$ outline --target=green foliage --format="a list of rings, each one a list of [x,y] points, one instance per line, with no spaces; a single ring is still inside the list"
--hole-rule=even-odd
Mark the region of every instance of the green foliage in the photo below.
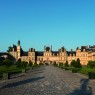
[[[95,61],[89,61],[87,65],[87,66],[91,68],[95,68]]]
[[[13,65],[7,68],[4,66],[0,66],[0,73],[10,73],[11,74],[21,72],[21,69],[15,67],[17,66]]]
[[[24,61],[21,62],[21,59],[18,59],[18,61],[16,63],[17,68],[26,68],[28,63]]]
[[[59,63],[59,68],[63,68],[64,66],[62,62]]]
[[[76,68],[82,68],[82,66],[80,62],[80,59],[78,57],[77,61],[73,60],[72,59],[71,66],[72,66]]]
[[[32,67],[33,65],[33,64],[30,60],[28,66]]]
[[[79,57],[76,62],[76,68],[82,68],[82,66],[80,62],[80,61]]]
[[[90,79],[95,79],[95,72],[88,72],[89,78]]]
[[[72,68],[72,72],[75,73],[79,72],[81,69],[82,68]]]
[[[58,66],[58,65],[55,61],[53,64],[54,66]]]
[[[4,65],[2,63],[4,59],[5,61],[5,58],[4,57],[0,57],[0,65]]]
[[[17,68],[21,68],[21,59],[18,59],[18,61],[16,63]]]
[[[7,66],[5,67],[9,67],[13,64],[12,63],[9,59],[5,59],[4,61],[3,59],[2,65]]]
[[[26,68],[28,63],[24,61],[22,61],[21,64],[21,68]]]
[[[79,71],[75,68],[73,68],[72,71],[72,73],[77,73]]]
[[[72,59],[71,66],[76,67],[76,62],[77,61],[73,60]]]
[[[44,64],[48,66],[49,64],[50,63],[46,63]]]
[[[65,67],[69,67],[68,61],[66,61],[65,66]]]
[[[44,64],[40,62],[39,65],[44,65]]]
[[[36,61],[33,65],[33,67],[38,67],[38,65]]]

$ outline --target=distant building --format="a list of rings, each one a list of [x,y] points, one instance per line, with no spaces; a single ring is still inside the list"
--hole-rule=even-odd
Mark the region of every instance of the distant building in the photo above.
[[[0,52],[0,64],[1,64],[3,60],[7,58],[13,62],[14,64],[16,61],[16,59],[14,58],[15,57],[10,54],[6,52]]]
[[[58,48],[58,51],[54,51],[52,50],[52,46],[50,47],[44,46],[44,51],[35,51],[35,50],[34,48],[30,48],[29,51],[25,52],[27,51],[23,51],[22,47],[21,49],[20,41],[18,41],[18,45],[16,46],[17,45],[13,45],[13,47],[9,47],[8,53],[12,55],[16,60],[17,61],[19,59],[21,59],[21,61],[28,61],[26,62],[32,61],[33,63],[35,62],[39,63],[40,62],[61,62],[65,63],[67,59],[69,63],[70,64],[72,60],[77,60],[77,58],[79,58],[82,65],[85,65],[89,62],[87,61],[93,60],[94,62],[95,58],[95,46],[81,46],[81,48],[77,47],[75,52],[74,50],[73,52],[72,48],[71,51],[65,51],[67,50],[63,47],[62,46],[59,50]]]

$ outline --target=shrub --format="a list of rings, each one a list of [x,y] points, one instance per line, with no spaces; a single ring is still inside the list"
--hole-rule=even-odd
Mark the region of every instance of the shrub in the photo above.
[[[91,68],[95,68],[95,61],[89,61],[87,65],[87,66]]]
[[[72,68],[72,72],[75,73],[82,71],[81,70],[81,68]]]
[[[72,69],[72,73],[77,73],[78,71],[78,69],[74,68]]]
[[[22,61],[22,63],[20,58],[16,63],[17,68],[26,68],[28,63],[29,62]]]
[[[73,60],[72,59],[71,66],[76,67],[76,62],[77,61]]]
[[[82,66],[80,62],[80,61],[79,57],[76,62],[76,68],[82,68]]]
[[[58,66],[58,65],[55,61],[53,64],[54,66]]]
[[[4,66],[9,67],[13,64],[12,63],[9,59],[5,59],[4,61],[3,59],[2,65],[6,65]]]
[[[40,62],[39,65],[44,65],[44,64]]]
[[[88,72],[89,78],[90,79],[95,79],[95,72]]]
[[[33,64],[30,60],[28,66],[32,67],[33,65]]]
[[[22,61],[21,64],[21,68],[26,68],[28,63],[24,61]]]
[[[35,67],[39,66],[38,65],[36,61],[33,65]]]
[[[18,59],[17,63],[16,61],[16,66],[17,68],[21,68],[21,59]]]
[[[78,57],[77,61],[73,60],[72,59],[71,66],[72,66],[76,68],[82,68],[82,66],[80,62],[80,59]]]
[[[64,66],[62,62],[59,63],[59,68],[63,68]]]
[[[48,66],[49,64],[50,63],[46,63],[44,64]]]
[[[65,66],[65,67],[69,67],[68,61],[66,61]]]

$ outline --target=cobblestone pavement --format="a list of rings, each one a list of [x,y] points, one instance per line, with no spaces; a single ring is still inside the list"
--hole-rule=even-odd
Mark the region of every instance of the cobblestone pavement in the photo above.
[[[17,77],[10,79],[11,80],[0,81],[0,95],[95,95],[95,80],[89,80],[86,76],[76,73],[71,73],[70,71],[66,71],[53,66],[42,66],[44,67],[40,67],[33,70],[27,73],[21,75]]]

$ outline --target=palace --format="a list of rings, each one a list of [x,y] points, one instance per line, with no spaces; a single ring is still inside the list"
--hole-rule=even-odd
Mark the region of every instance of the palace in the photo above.
[[[25,52],[27,51],[23,51],[22,47],[21,49],[20,41],[18,41],[18,45],[16,46],[17,45],[13,45],[13,47],[9,47],[8,53],[13,56],[16,60],[17,61],[19,59],[21,59],[21,61],[28,61],[26,62],[32,61],[33,63],[35,62],[39,63],[40,62],[61,62],[65,63],[67,59],[69,63],[70,64],[72,60],[77,60],[77,58],[79,58],[82,65],[85,65],[89,62],[87,61],[93,60],[94,62],[95,58],[95,46],[81,46],[81,48],[77,47],[75,52],[74,50],[73,52],[72,48],[71,51],[67,51],[64,47],[62,47],[59,49],[57,50],[59,51],[54,51],[52,50],[52,46],[50,47],[44,46],[44,51],[35,51],[35,50],[34,48],[30,48],[29,51]]]

